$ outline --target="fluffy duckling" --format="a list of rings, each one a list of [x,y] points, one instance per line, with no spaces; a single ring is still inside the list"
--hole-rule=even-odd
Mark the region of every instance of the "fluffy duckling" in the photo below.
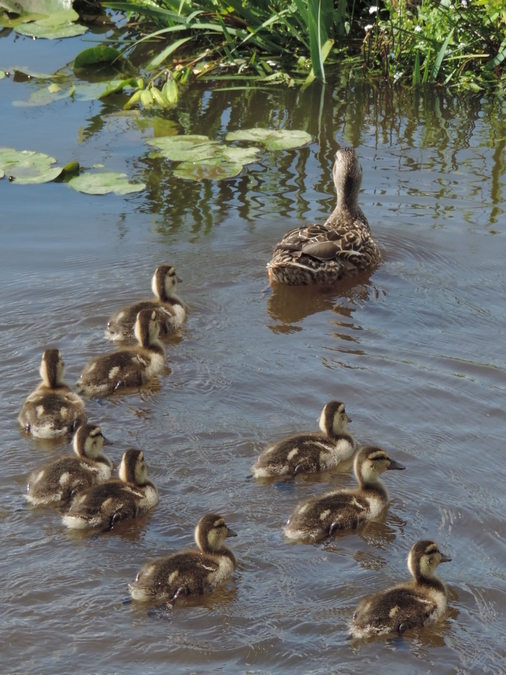
[[[322,433],[314,433],[298,434],[279,441],[262,452],[257,462],[252,468],[253,476],[258,477],[285,476],[329,470],[337,466],[339,462],[349,459],[353,454],[356,448],[356,442],[346,430],[347,423],[351,421],[346,414],[344,403],[337,401],[331,401],[325,405],[319,419],[319,425]]]
[[[177,329],[185,319],[185,308],[182,302],[176,295],[177,283],[182,281],[177,276],[173,266],[164,264],[157,267],[152,280],[152,290],[157,299],[140,301],[120,309],[111,316],[106,333],[106,337],[113,341],[126,339],[134,336],[134,328],[137,315],[142,309],[151,309],[156,311],[156,315],[160,325],[160,335],[163,336]]]
[[[55,503],[64,503],[70,500],[75,493],[91,486],[109,479],[112,471],[112,462],[102,451],[103,445],[113,444],[104,437],[99,426],[91,424],[85,424],[78,428],[73,440],[74,451],[77,457],[67,456],[57,459],[38,468],[31,473],[28,480],[26,500],[33,505],[45,505]]]
[[[86,365],[77,384],[77,390],[90,396],[107,396],[124,387],[138,387],[147,383],[152,377],[163,369],[165,357],[165,349],[159,339],[159,323],[154,310],[147,309],[139,312],[135,325],[135,335],[139,343],[137,347],[126,348],[112,353],[94,358]]]
[[[158,492],[156,486],[148,477],[143,452],[135,449],[129,449],[124,453],[119,470],[119,479],[113,479],[98,485],[93,486],[77,494],[74,499],[67,514],[63,516],[63,522],[68,528],[81,529],[99,527],[112,529],[117,520],[132,519],[142,515],[158,504]]]
[[[432,624],[442,617],[446,610],[447,602],[447,588],[434,571],[441,562],[450,562],[451,558],[441,553],[436,543],[431,540],[423,540],[413,544],[408,557],[408,567],[414,579],[412,583],[406,583],[366,597],[359,603],[350,625],[350,633],[352,637],[359,638],[395,632],[401,633],[410,628],[418,628]]]
[[[195,530],[195,540],[200,550],[189,549],[146,563],[139,572],[134,583],[129,585],[129,592],[133,599],[142,601],[155,600],[166,600],[173,601],[183,595],[197,595],[211,592],[222,581],[233,575],[237,564],[235,556],[231,549],[224,545],[225,538],[237,535],[227,525],[221,516],[214,514],[207,514],[201,518]]]
[[[380,479],[380,475],[387,470],[401,470],[406,468],[389,457],[385,450],[372,446],[365,446],[357,453],[354,464],[354,472],[360,487],[353,490],[336,490],[319,497],[305,500],[298,505],[284,529],[285,535],[289,540],[314,542],[331,535],[339,530],[355,529],[367,521],[378,517],[389,501],[388,489]]]
[[[338,282],[342,277],[354,275],[378,263],[381,258],[378,247],[373,238],[366,218],[358,204],[358,199],[362,176],[362,168],[353,148],[349,147],[337,150],[333,171],[333,177],[337,193],[337,206],[323,226],[314,224],[296,228],[288,232],[275,247],[273,257],[267,266],[270,280],[289,285],[302,285]]]
[[[18,418],[19,424],[29,433],[38,438],[51,438],[60,437],[71,433],[79,426],[86,423],[87,417],[83,401],[77,394],[73,393],[63,379],[64,375],[64,364],[61,353],[58,349],[46,349],[43,354],[39,372],[43,381],[35,391],[30,394],[24,403]]]

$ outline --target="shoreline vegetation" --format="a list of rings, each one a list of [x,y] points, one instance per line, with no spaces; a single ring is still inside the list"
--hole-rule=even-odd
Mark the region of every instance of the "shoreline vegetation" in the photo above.
[[[190,79],[243,80],[252,83],[299,85],[306,86],[316,79],[324,82],[329,76],[344,69],[365,77],[379,77],[408,86],[432,84],[477,92],[506,89],[506,5],[503,0],[390,0],[375,4],[377,0],[298,0],[292,2],[261,0],[102,0],[101,6],[124,14],[125,36],[131,43],[121,53],[148,71],[163,67],[171,71],[171,78],[185,82]],[[90,3],[77,0],[75,6],[89,9]]]

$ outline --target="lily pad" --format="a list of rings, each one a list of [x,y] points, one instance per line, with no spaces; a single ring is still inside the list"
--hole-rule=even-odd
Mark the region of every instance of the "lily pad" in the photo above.
[[[86,49],[78,54],[75,58],[74,63],[74,70],[77,70],[103,63],[110,63],[114,61],[119,61],[123,59],[121,52],[115,48],[104,45],[99,45],[99,46]]]
[[[0,148],[0,169],[9,175],[14,177],[15,181],[20,184],[30,184],[50,182],[56,178],[62,171],[62,167],[51,167],[57,160],[45,154],[32,151],[17,151],[11,148]]]
[[[74,93],[74,87],[73,85],[67,89],[60,89],[59,86],[56,90],[57,85],[50,85],[50,86],[39,89],[33,92],[32,93],[27,101],[17,100],[13,101],[13,105],[18,107],[31,106],[41,106],[49,104],[57,100],[61,100],[70,96]]]
[[[89,194],[94,194],[101,195],[113,192],[119,195],[123,195],[144,190],[147,186],[143,183],[130,183],[126,174],[114,172],[90,173],[86,172],[76,177],[69,181],[68,185],[77,191]]]
[[[4,71],[2,70],[0,70],[0,80],[4,78],[5,78],[6,75]]]
[[[99,99],[103,98],[111,94],[119,92],[126,88],[137,88],[137,81],[131,77],[127,79],[116,79],[93,83],[80,83],[75,86],[75,97],[76,99],[85,101]]]
[[[221,157],[217,157],[195,162],[189,161],[181,162],[174,171],[174,175],[180,178],[198,181],[206,179],[218,180],[235,177],[240,174],[244,167],[243,163],[228,161]]]
[[[161,137],[148,140],[146,143],[159,148],[161,152],[152,154],[153,156],[160,157],[164,157],[170,161],[203,161],[221,156],[223,150],[217,141],[210,141],[207,136],[191,135],[185,135],[183,136]]]
[[[5,174],[3,170],[1,168],[0,170],[0,179],[4,178]]]
[[[80,16],[71,8],[66,9],[60,8],[60,11],[53,11],[43,18],[38,19],[29,23],[25,22],[14,27],[15,32],[32,37],[50,39],[55,39],[75,36],[87,32],[88,28],[74,23]]]
[[[306,132],[301,130],[273,130],[257,128],[246,130],[242,130],[228,133],[226,137],[226,141],[245,141],[259,143],[265,146],[267,150],[275,151],[276,150],[284,150],[298,148],[308,144],[312,141],[312,136]]]
[[[226,146],[222,148],[223,155],[225,159],[231,162],[239,162],[243,164],[248,164],[256,161],[258,153],[260,152],[260,148],[246,148],[226,147]]]

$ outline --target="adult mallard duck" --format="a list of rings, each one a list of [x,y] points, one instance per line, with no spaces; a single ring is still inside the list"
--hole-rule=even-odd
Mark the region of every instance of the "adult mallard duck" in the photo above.
[[[441,553],[436,543],[431,540],[423,540],[413,544],[408,557],[408,567],[414,579],[412,583],[406,583],[372,595],[366,596],[359,604],[350,625],[350,633],[352,637],[359,638],[396,632],[401,633],[410,628],[417,628],[429,625],[441,618],[446,611],[447,601],[447,591],[445,585],[434,572],[440,563],[452,561],[449,557]]]
[[[362,168],[353,148],[343,148],[337,151],[333,171],[333,177],[337,193],[337,206],[324,225],[313,224],[293,229],[284,236],[281,242],[276,245],[272,259],[267,265],[270,280],[289,285],[302,285],[332,283],[338,281],[346,276],[354,275],[378,263],[381,258],[378,247],[371,234],[367,219],[358,204],[358,199],[362,176]]]

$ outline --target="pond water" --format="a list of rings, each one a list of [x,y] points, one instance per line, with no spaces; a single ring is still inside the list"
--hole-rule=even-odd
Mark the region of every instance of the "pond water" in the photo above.
[[[0,514],[2,530],[1,591],[2,671],[8,673],[223,673],[366,673],[373,667],[388,673],[505,673],[506,648],[506,469],[504,464],[506,291],[505,183],[506,105],[504,99],[457,96],[442,89],[414,93],[374,83],[341,80],[307,89],[263,88],[247,90],[202,83],[192,85],[166,117],[178,122],[178,133],[202,133],[221,140],[227,132],[256,125],[308,130],[316,139],[309,148],[263,155],[238,178],[217,182],[194,183],[174,178],[171,165],[148,157],[153,113],[143,113],[144,128],[107,115],[118,110],[123,99],[89,102],[60,101],[44,107],[14,107],[12,101],[28,98],[34,84],[0,81],[0,145],[49,153],[63,163],[76,159],[84,166],[100,163],[147,183],[146,191],[126,197],[83,195],[57,183],[29,186],[0,181],[1,297],[0,351],[2,456]],[[101,402],[87,401],[88,416],[115,442],[110,454],[117,463],[127,447],[143,448],[150,473],[160,489],[160,505],[147,517],[105,533],[77,535],[65,531],[55,510],[27,508],[23,499],[28,472],[67,449],[64,444],[35,441],[21,433],[15,420],[25,397],[37,384],[41,351],[58,345],[67,365],[67,382],[74,383],[88,358],[111,349],[102,335],[109,315],[121,304],[150,294],[150,276],[161,261],[175,264],[189,313],[185,328],[169,344],[166,373],[148,391]],[[353,486],[350,471],[275,484],[251,481],[248,471],[265,444],[290,432],[315,429],[322,406],[331,399],[344,400],[355,438],[383,446],[408,469],[386,477],[393,501],[383,521],[316,546],[286,544],[281,528],[299,500],[334,486]],[[364,173],[360,202],[383,252],[383,262],[373,274],[330,290],[287,288],[267,291],[266,261],[285,230],[309,221],[323,222],[336,203],[330,172],[337,147],[355,145]],[[231,542],[240,562],[235,579],[207,597],[181,602],[168,616],[149,616],[145,607],[123,604],[128,584],[146,560],[192,544],[194,524],[209,510],[222,514],[239,536]],[[453,561],[439,570],[449,588],[449,616],[431,628],[406,633],[404,638],[348,642],[347,625],[362,595],[407,579],[406,556],[415,540],[433,537]],[[23,65],[51,73],[89,44],[81,38],[56,43],[4,35],[0,42],[0,67]]]

